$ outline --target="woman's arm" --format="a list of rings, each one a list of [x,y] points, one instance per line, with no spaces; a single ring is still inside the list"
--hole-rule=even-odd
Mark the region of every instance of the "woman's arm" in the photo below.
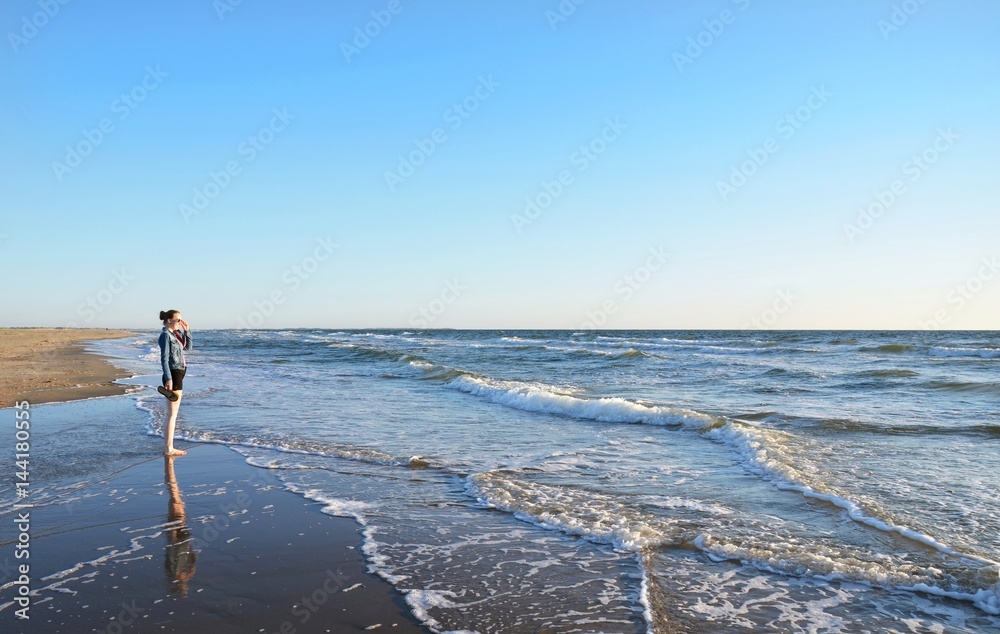
[[[185,341],[183,348],[186,351],[192,349],[192,341],[190,328],[186,321],[181,320],[181,323],[184,329]]]
[[[169,343],[166,338],[169,334],[165,332],[161,332],[158,340],[158,344],[160,348],[161,364],[163,372],[163,382],[170,382],[172,378],[169,367]]]

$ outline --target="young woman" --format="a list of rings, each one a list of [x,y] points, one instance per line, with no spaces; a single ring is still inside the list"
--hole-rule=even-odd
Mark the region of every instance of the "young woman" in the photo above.
[[[191,330],[177,310],[160,311],[160,317],[164,326],[158,341],[161,354],[161,363],[163,371],[162,380],[163,386],[156,389],[168,400],[168,419],[164,429],[165,448],[164,455],[170,457],[186,455],[185,451],[173,448],[173,438],[178,410],[182,395],[183,381],[186,370],[186,363],[184,351],[192,349]]]

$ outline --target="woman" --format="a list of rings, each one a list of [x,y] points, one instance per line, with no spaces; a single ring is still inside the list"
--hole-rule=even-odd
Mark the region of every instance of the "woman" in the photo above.
[[[173,448],[173,438],[178,410],[182,395],[183,381],[186,370],[185,350],[190,350],[192,346],[190,329],[177,310],[160,311],[160,317],[164,326],[158,341],[161,353],[161,363],[163,371],[162,380],[163,386],[156,389],[168,399],[168,418],[164,431],[165,446],[164,455],[168,457],[184,456],[186,451]]]

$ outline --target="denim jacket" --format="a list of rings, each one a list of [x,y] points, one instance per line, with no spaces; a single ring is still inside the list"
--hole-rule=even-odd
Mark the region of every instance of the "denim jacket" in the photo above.
[[[184,351],[192,349],[192,340],[190,331],[184,331],[185,343],[182,347],[175,336],[164,326],[158,341],[161,353],[161,361],[163,372],[163,382],[170,381],[171,377],[170,369],[177,369],[186,368],[186,363]]]

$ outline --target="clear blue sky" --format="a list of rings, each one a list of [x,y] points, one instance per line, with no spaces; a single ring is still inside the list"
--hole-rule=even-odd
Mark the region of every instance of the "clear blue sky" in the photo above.
[[[996,191],[1000,120],[1000,5],[989,0],[817,2],[722,0],[708,2],[572,0],[435,2],[185,1],[162,3],[9,0],[0,11],[0,192],[0,326],[158,327],[158,310],[179,308],[194,328],[267,327],[742,328],[997,328],[1000,314],[1000,225]]]

